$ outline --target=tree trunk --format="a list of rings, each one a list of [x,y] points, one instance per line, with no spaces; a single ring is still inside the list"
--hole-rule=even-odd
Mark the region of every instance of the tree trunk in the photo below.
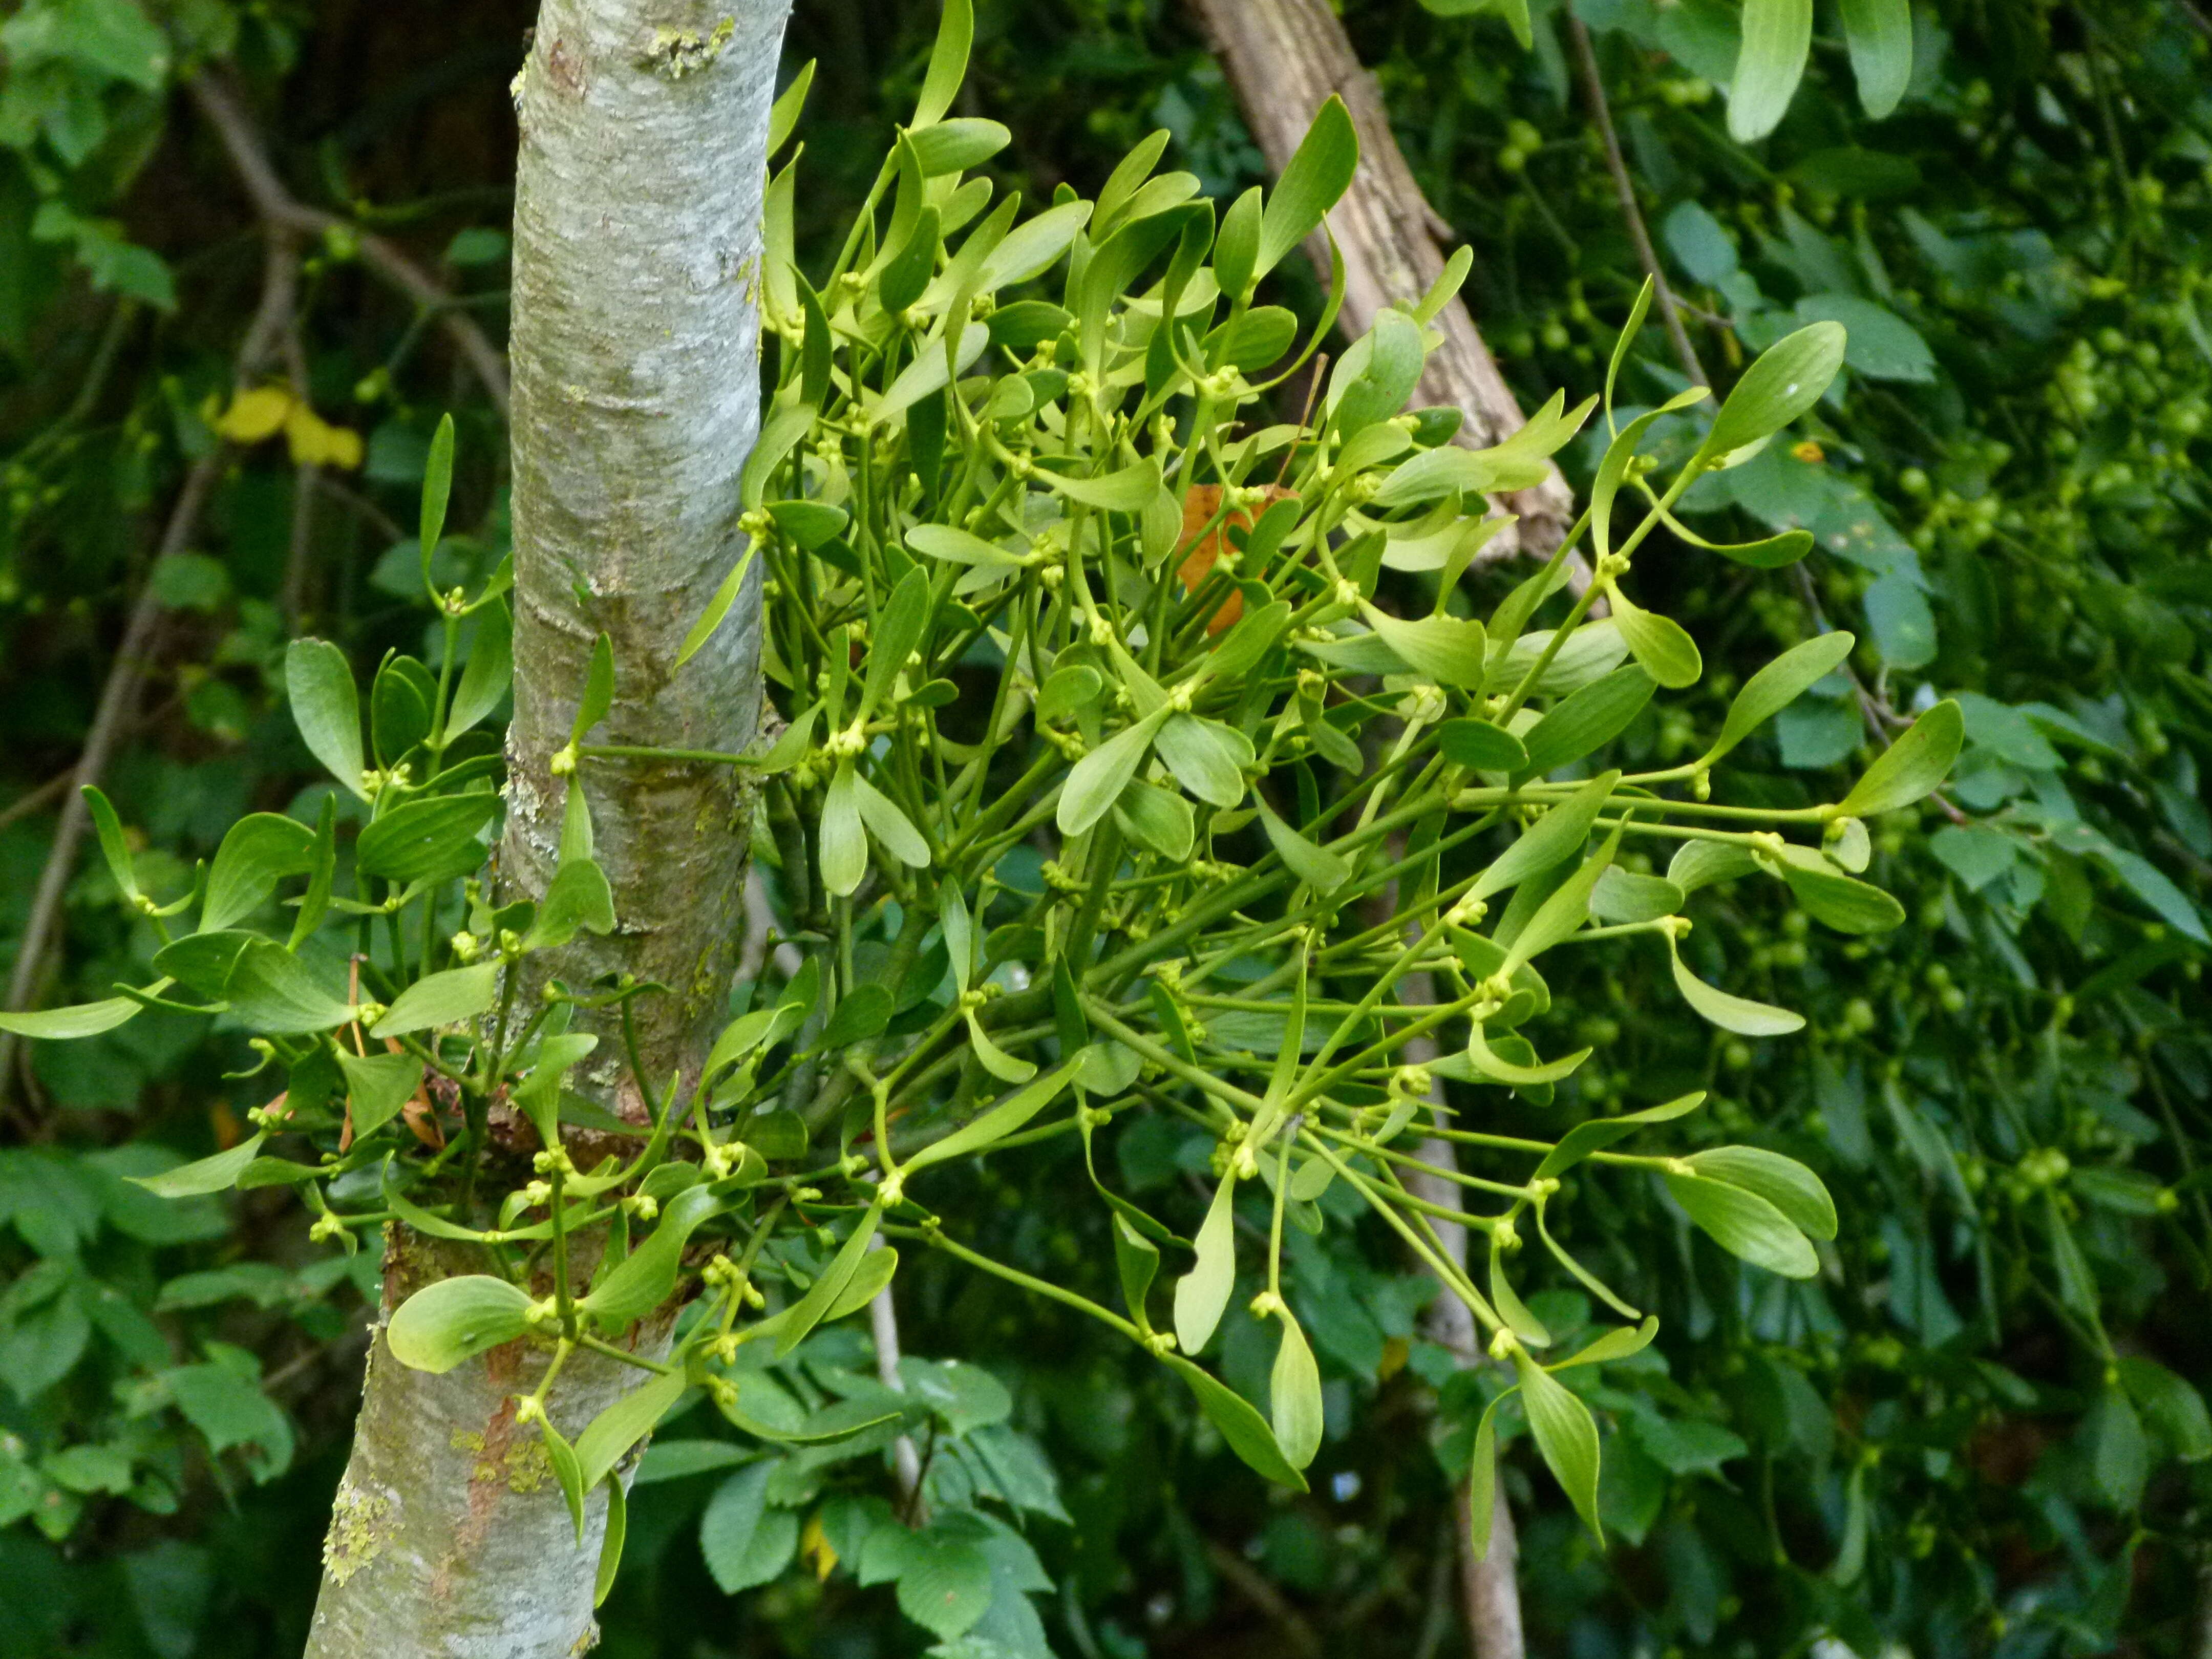
[[[787,6],[785,0],[546,0],[516,92],[522,132],[516,195],[512,342],[515,702],[500,883],[507,897],[540,896],[554,869],[567,786],[549,763],[565,744],[596,635],[611,635],[617,673],[615,702],[597,742],[732,752],[753,739],[761,708],[757,573],[714,641],[675,673],[677,647],[743,550],[737,478],[757,430],[758,296],[766,128]],[[592,1589],[605,1499],[592,1502],[581,1547],[534,1432],[513,1425],[514,1395],[527,1389],[545,1356],[516,1343],[437,1376],[406,1370],[390,1356],[379,1322],[357,1437],[325,1547],[325,1573],[308,1650],[311,1659],[559,1659],[593,1643]],[[569,948],[553,971],[573,986],[618,971],[668,988],[636,1002],[640,1057],[649,1078],[695,1072],[723,1006],[742,930],[749,799],[733,768],[626,762],[583,763],[599,859],[614,890],[617,931]],[[572,1358],[548,1401],[556,1425],[570,1437],[646,1374],[586,1352]],[[387,1250],[385,1316],[422,1281],[472,1264],[398,1237]],[[638,1103],[611,1042],[586,1083],[633,1117]],[[665,1341],[665,1311],[633,1337],[641,1348]]]
[[[1189,0],[1237,99],[1246,122],[1273,170],[1279,173],[1301,141],[1315,112],[1332,92],[1342,97],[1352,116],[1362,150],[1358,169],[1346,194],[1328,216],[1346,269],[1343,329],[1355,337],[1369,330],[1376,314],[1395,301],[1419,300],[1445,264],[1438,242],[1455,240],[1450,226],[1428,204],[1395,143],[1379,91],[1353,52],[1341,21],[1327,0]],[[1466,417],[1456,441],[1475,448],[1497,443],[1522,426],[1525,419],[1462,301],[1455,297],[1435,319],[1444,341],[1430,356],[1415,400],[1459,407]],[[1574,516],[1571,493],[1555,467],[1541,484],[1500,499],[1521,522],[1491,542],[1485,553],[1499,558],[1518,550],[1543,556],[1556,549]],[[1328,280],[1328,239],[1318,231],[1308,242],[1309,256]]]
[[[1454,1486],[1453,1504],[1462,1613],[1473,1659],[1524,1659],[1525,1648],[1516,1575],[1517,1534],[1501,1480],[1493,1470],[1491,1527],[1486,1551],[1478,1557],[1473,1549],[1471,1483],[1463,1480]],[[1433,1301],[1425,1317],[1430,1334],[1465,1370],[1486,1362],[1474,1316],[1463,1302],[1447,1291]],[[1407,1188],[1423,1200],[1443,1207],[1457,1207],[1464,1195],[1441,1176],[1413,1170],[1407,1174]],[[1464,1270],[1468,1265],[1468,1231],[1461,1223],[1437,1218],[1431,1224],[1452,1261]],[[1437,1135],[1424,1139],[1417,1155],[1421,1162],[1443,1170],[1456,1169],[1455,1144]],[[1415,974],[1401,982],[1401,995],[1407,1003],[1433,1003],[1433,987],[1427,974]],[[1407,1044],[1404,1056],[1408,1064],[1430,1065],[1437,1054],[1432,1039],[1418,1038]],[[1441,1122],[1441,1085],[1431,1085],[1432,1115]]]

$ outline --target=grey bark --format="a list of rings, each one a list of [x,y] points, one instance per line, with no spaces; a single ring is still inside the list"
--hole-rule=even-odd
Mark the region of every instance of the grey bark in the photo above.
[[[787,0],[544,0],[531,53],[515,87],[522,139],[517,182],[512,337],[515,701],[500,882],[505,896],[540,896],[554,871],[568,780],[555,775],[599,633],[612,637],[615,702],[596,742],[738,751],[752,741],[761,709],[757,572],[714,641],[675,672],[677,647],[743,551],[737,481],[757,428],[761,210],[766,133]],[[592,1591],[605,1499],[594,1497],[580,1548],[556,1484],[530,1478],[533,1431],[511,1432],[513,1405],[544,1357],[518,1346],[429,1377],[397,1365],[380,1339],[373,1345],[361,1425],[331,1528],[310,1659],[557,1659],[592,1644]],[[571,947],[552,970],[573,986],[617,971],[668,988],[636,1003],[641,1060],[657,1089],[696,1069],[724,1003],[742,933],[749,801],[733,768],[587,760],[579,769],[617,914],[614,933]],[[573,1357],[548,1399],[556,1425],[571,1436],[646,1373],[587,1353]],[[592,1080],[616,1110],[637,1115],[613,1042]],[[419,1241],[394,1240],[386,1279],[404,1287]]]
[[[398,1659],[549,1659],[585,1650],[596,1637],[591,1595],[607,1516],[604,1492],[591,1500],[580,1542],[537,1428],[515,1422],[516,1398],[537,1387],[550,1358],[547,1351],[520,1340],[439,1376],[410,1370],[392,1357],[384,1335],[392,1312],[417,1288],[448,1273],[490,1270],[467,1246],[431,1248],[394,1230],[387,1247],[383,1299],[371,1336],[362,1409],[323,1548],[324,1579],[307,1650],[310,1659],[385,1656]],[[572,1443],[595,1415],[632,1389],[644,1372],[587,1351],[571,1356],[548,1396],[548,1415]],[[672,1320],[665,1316],[633,1330],[629,1345],[651,1358],[665,1352]]]
[[[1471,1488],[1466,1480],[1455,1485],[1453,1503],[1462,1613],[1474,1659],[1523,1659],[1525,1646],[1516,1576],[1517,1534],[1498,1471],[1493,1471],[1490,1537],[1486,1553],[1478,1557],[1473,1548]],[[1464,1370],[1486,1362],[1473,1313],[1456,1296],[1448,1292],[1438,1295],[1427,1313],[1430,1334]],[[1407,1176],[1408,1189],[1425,1202],[1457,1208],[1464,1195],[1441,1176],[1414,1170]],[[1438,1218],[1431,1224],[1450,1260],[1463,1270],[1468,1265],[1468,1233],[1463,1224]],[[1428,1136],[1416,1152],[1420,1161],[1446,1170],[1457,1167],[1454,1143],[1437,1136]],[[1413,974],[1401,982],[1401,995],[1407,1003],[1434,1001],[1433,989],[1426,974]],[[1407,1044],[1406,1059],[1409,1064],[1425,1065],[1436,1057],[1435,1044],[1425,1037]],[[1431,1112],[1441,1120],[1441,1088],[1431,1085]]]
[[[1390,303],[1419,299],[1442,270],[1452,230],[1425,198],[1395,140],[1378,88],[1358,59],[1329,0],[1188,0],[1271,168],[1279,173],[1292,155],[1318,108],[1333,92],[1344,99],[1360,142],[1361,160],[1350,189],[1329,216],[1345,267],[1344,327],[1356,337]],[[1457,441],[1474,447],[1495,444],[1522,427],[1525,418],[1462,300],[1455,297],[1434,320],[1445,338],[1430,356],[1415,398],[1419,403],[1457,406],[1466,416]],[[1575,516],[1571,493],[1555,467],[1541,484],[1500,499],[1521,522],[1491,542],[1485,553],[1499,558],[1516,550],[1545,556],[1556,549]],[[1316,232],[1308,252],[1326,281],[1329,264],[1327,239]]]

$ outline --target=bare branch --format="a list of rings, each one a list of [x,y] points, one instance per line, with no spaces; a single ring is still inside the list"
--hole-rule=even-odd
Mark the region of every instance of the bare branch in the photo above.
[[[1621,214],[1642,266],[1653,284],[1664,328],[1685,373],[1695,384],[1711,385],[1683,325],[1680,310],[1656,255],[1621,150],[1590,34],[1582,19],[1570,11],[1566,19],[1582,82],[1598,126]]]
[[[226,86],[204,73],[186,82],[186,88],[218,136],[241,183],[264,222],[297,234],[320,236],[331,230],[343,230],[357,244],[363,264],[433,313],[505,417],[508,409],[508,379],[504,356],[473,319],[455,307],[447,290],[389,240],[334,214],[301,204],[282,185],[246,111]]]
[[[1471,1483],[1463,1480],[1455,1487],[1453,1510],[1460,1571],[1462,1602],[1474,1659],[1523,1659],[1525,1647],[1516,1575],[1517,1534],[1501,1480],[1493,1476],[1491,1523],[1487,1552],[1479,1558],[1474,1553]],[[1473,1313],[1448,1285],[1428,1310],[1430,1333],[1464,1370],[1486,1363]],[[1446,1207],[1458,1207],[1459,1197],[1446,1177],[1417,1170],[1407,1172],[1407,1185],[1417,1198]],[[1464,1272],[1468,1261],[1468,1233],[1463,1224],[1437,1218],[1430,1224],[1454,1265]],[[1421,1162],[1444,1171],[1457,1169],[1455,1144],[1433,1134],[1423,1139],[1417,1155]],[[1399,993],[1406,1004],[1433,1003],[1436,993],[1429,974],[1416,971],[1405,976]],[[1426,1066],[1437,1056],[1434,1039],[1424,1036],[1409,1041],[1403,1054],[1407,1064]],[[1443,1116],[1441,1084],[1431,1084],[1431,1119],[1441,1125]]]

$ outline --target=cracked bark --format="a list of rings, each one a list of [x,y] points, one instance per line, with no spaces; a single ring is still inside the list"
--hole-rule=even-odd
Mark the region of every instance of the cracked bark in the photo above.
[[[676,647],[741,553],[737,477],[757,430],[760,220],[766,131],[787,0],[545,0],[517,92],[522,135],[516,193],[512,334],[515,670],[507,821],[498,876],[507,896],[537,896],[551,877],[566,790],[548,763],[565,743],[595,635],[612,636],[617,690],[599,741],[731,751],[750,744],[760,714],[757,574],[714,641],[675,675]],[[405,1370],[389,1354],[380,1322],[372,1343],[362,1419],[330,1534],[309,1659],[558,1659],[595,1641],[591,1599],[605,1499],[594,1498],[580,1547],[556,1482],[534,1477],[542,1442],[512,1427],[514,1396],[530,1387],[546,1356],[515,1344],[436,1376]],[[615,933],[580,942],[542,967],[574,986],[618,971],[669,988],[637,1004],[640,1056],[649,1077],[694,1074],[723,1004],[743,931],[748,799],[732,769],[627,761],[580,768],[618,920]],[[555,1423],[569,1437],[647,1374],[592,1353],[579,1353],[548,1399]],[[428,1276],[476,1269],[458,1255],[400,1237],[387,1249],[386,1311]],[[589,1081],[618,1111],[635,1093],[617,1079],[618,1041]],[[630,1337],[643,1350],[665,1344],[666,1309]]]

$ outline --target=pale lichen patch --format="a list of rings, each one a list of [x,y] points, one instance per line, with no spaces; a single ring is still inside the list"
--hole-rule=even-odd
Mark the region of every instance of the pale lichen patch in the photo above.
[[[349,1475],[340,1484],[333,1503],[331,1521],[323,1547],[323,1561],[327,1576],[340,1587],[376,1559],[384,1545],[380,1525],[391,1510],[390,1500],[382,1495],[362,1492]]]
[[[711,66],[722,54],[734,35],[735,18],[725,15],[708,36],[702,38],[695,31],[656,27],[653,44],[642,57],[641,65],[665,80],[676,81]]]
[[[533,1439],[510,1445],[504,1455],[502,1473],[508,1489],[514,1493],[526,1495],[542,1490],[552,1474],[551,1461],[542,1440]]]

